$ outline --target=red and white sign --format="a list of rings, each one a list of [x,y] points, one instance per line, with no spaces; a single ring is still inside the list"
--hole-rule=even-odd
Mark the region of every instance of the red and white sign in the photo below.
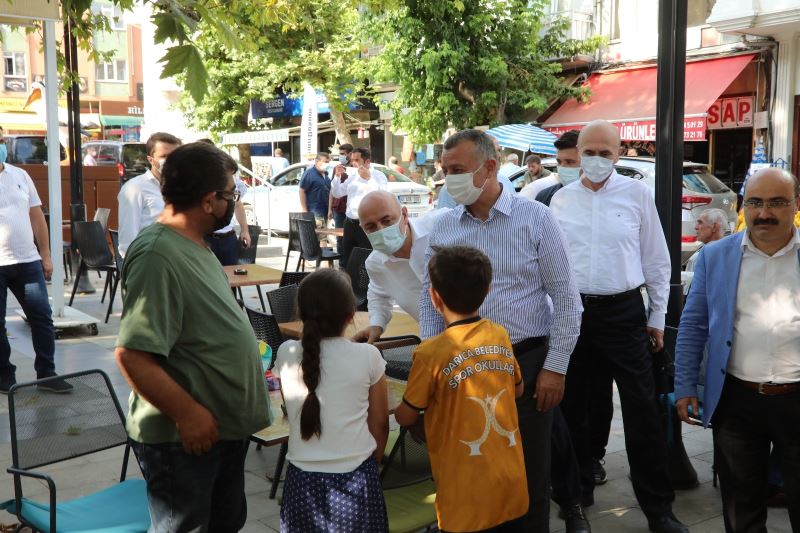
[[[707,119],[708,129],[738,128],[753,127],[753,96],[746,97],[730,98],[725,98],[715,101],[709,109]]]
[[[656,120],[644,120],[642,121],[625,121],[611,122],[619,129],[621,141],[655,141],[656,137]],[[684,141],[705,141],[706,118],[702,117],[684,118]],[[569,130],[581,130],[585,125],[573,125],[571,126],[545,127],[546,130],[558,136]]]

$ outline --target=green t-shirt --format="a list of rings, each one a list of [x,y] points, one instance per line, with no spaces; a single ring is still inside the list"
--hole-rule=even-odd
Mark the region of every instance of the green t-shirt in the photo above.
[[[151,353],[168,374],[197,401],[214,414],[218,427],[220,440],[231,440],[244,438],[270,424],[269,398],[262,372],[257,342],[250,324],[236,302],[220,263],[210,250],[203,248],[164,225],[156,223],[143,230],[127,251],[122,279],[123,313],[116,346]],[[180,442],[179,434],[173,421],[133,391],[129,400],[128,433],[134,441],[149,444]]]

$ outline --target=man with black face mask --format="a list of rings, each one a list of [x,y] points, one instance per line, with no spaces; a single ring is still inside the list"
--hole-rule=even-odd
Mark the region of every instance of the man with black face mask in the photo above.
[[[128,250],[122,276],[123,311],[115,356],[119,367],[132,389],[126,426],[146,482],[153,531],[240,531],[246,520],[246,501],[244,491],[244,464],[248,436],[270,424],[268,394],[262,374],[257,339],[232,294],[223,268],[207,246],[203,237],[229,224],[238,195],[230,172],[226,171],[229,155],[205,143],[192,143],[176,149],[167,159],[162,171],[162,192],[166,205],[158,221],[141,231]]]

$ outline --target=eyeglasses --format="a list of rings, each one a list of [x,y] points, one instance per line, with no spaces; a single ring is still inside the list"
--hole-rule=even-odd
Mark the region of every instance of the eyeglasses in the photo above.
[[[240,192],[235,190],[233,191],[221,190],[219,191],[215,191],[217,197],[224,200],[237,202],[240,198]]]
[[[750,199],[743,202],[742,206],[756,209],[760,209],[766,206],[766,207],[770,209],[787,207],[792,204],[793,200],[785,199],[773,199],[765,201],[760,199]]]

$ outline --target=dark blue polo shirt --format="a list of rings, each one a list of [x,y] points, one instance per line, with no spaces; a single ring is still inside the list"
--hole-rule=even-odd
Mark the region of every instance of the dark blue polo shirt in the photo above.
[[[325,217],[328,211],[328,205],[330,189],[330,182],[326,176],[318,171],[315,166],[311,166],[305,172],[298,186],[306,192],[306,201],[308,210],[318,216]]]

